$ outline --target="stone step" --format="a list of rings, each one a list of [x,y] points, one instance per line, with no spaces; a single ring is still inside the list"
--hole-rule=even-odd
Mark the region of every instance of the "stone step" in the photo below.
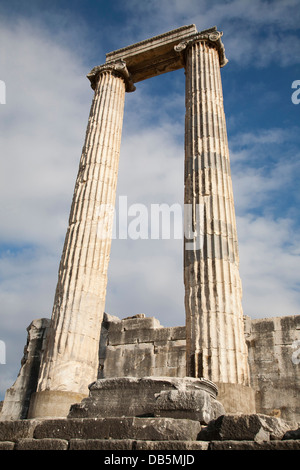
[[[15,442],[9,441],[4,441],[0,442],[0,451],[5,450],[86,450],[91,451],[95,450],[112,451],[134,451],[138,450],[143,451],[169,451],[173,452],[178,451],[231,450],[300,450],[300,440],[280,440],[256,442],[254,441],[213,441],[209,442],[201,441],[161,441],[139,440],[123,439],[125,440],[109,439],[74,439],[68,440],[52,438],[47,438],[39,439],[27,438],[25,439],[20,439]]]
[[[106,418],[80,418],[58,419],[48,419],[36,426],[33,433],[33,437],[37,439],[50,438],[64,439],[67,440],[79,438],[92,439],[123,439],[146,440],[171,440],[192,441],[196,440],[201,429],[200,423],[196,421],[185,419],[161,418],[141,418],[129,417],[119,418],[110,417]]]

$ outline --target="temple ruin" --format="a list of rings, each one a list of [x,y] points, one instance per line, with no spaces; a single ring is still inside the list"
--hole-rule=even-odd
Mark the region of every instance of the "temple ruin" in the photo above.
[[[194,25],[188,25],[107,54],[105,64],[94,67],[88,75],[94,94],[74,192],[68,227],[61,259],[51,320],[36,320],[29,326],[28,353],[17,381],[7,392],[0,420],[8,420],[56,418],[77,419],[131,417],[163,419],[189,419],[206,425],[226,413],[254,415],[258,413],[294,421],[300,420],[299,394],[300,366],[292,361],[292,346],[299,338],[300,316],[253,320],[243,315],[237,233],[220,69],[227,63],[221,32],[215,27],[199,32]],[[184,238],[185,327],[163,328],[157,319],[140,314],[123,320],[104,313],[111,240],[113,214],[102,210],[115,205],[125,94],[133,92],[140,81],[179,69],[185,70],[185,148],[184,203],[192,209],[185,219],[194,238]],[[194,442],[200,430],[194,424]]]

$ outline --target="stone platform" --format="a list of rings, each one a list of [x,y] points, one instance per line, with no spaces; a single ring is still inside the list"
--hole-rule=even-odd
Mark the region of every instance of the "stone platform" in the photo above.
[[[214,383],[203,378],[198,379],[194,378],[146,377],[141,378],[129,377],[101,379],[89,385],[90,392],[89,397],[84,399],[79,403],[72,405],[68,417],[76,418],[130,417],[147,417],[184,418],[198,421],[202,424],[206,424],[210,421],[225,413],[223,406],[216,399],[218,389]]]
[[[291,432],[293,425],[278,418],[274,418],[264,415],[242,415],[238,416],[224,415],[204,426],[195,420],[167,418],[122,418],[118,417],[100,418],[31,419],[27,420],[4,421],[0,422],[0,450],[76,450],[155,451],[166,450],[171,451],[184,450],[188,451],[211,450],[300,450],[299,430]]]

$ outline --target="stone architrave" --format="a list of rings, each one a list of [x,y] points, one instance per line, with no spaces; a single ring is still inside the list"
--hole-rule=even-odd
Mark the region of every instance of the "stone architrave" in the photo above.
[[[134,90],[125,62],[121,60],[94,68],[88,76],[91,82],[94,93],[84,145],[74,192],[68,227],[61,259],[53,311],[45,351],[40,370],[38,386],[29,411],[29,417],[50,416],[66,416],[71,404],[88,395],[88,386],[97,376],[99,342],[101,325],[104,309],[115,199],[125,96],[125,92]]]
[[[185,206],[188,210],[185,219],[193,238],[185,238],[184,255],[184,273],[187,345],[187,375],[195,377],[204,377],[218,384],[223,383],[249,385],[249,372],[247,350],[244,334],[241,282],[239,272],[239,260],[236,224],[223,100],[220,68],[227,63],[221,38],[222,34],[214,28],[195,35],[192,39],[178,45],[176,49],[185,55],[186,83],[185,158]]]

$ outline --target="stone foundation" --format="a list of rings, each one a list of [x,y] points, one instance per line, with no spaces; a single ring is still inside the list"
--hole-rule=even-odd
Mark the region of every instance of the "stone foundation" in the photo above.
[[[292,425],[277,418],[272,418],[261,415],[243,415],[238,417],[230,416],[222,416],[210,422],[208,426],[202,426],[198,421],[186,419],[158,418],[144,418],[128,417],[57,419],[38,419],[7,421],[0,422],[0,450],[147,450],[167,450],[171,451],[184,450],[300,450],[300,439],[287,439]]]

